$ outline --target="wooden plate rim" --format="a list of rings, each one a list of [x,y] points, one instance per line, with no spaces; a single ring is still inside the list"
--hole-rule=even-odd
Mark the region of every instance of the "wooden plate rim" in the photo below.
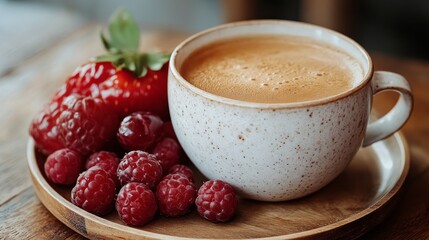
[[[131,234],[135,236],[144,237],[155,239],[164,239],[168,237],[170,239],[202,239],[200,238],[195,238],[181,237],[163,234],[155,233],[131,227],[113,222],[84,211],[65,199],[50,186],[41,173],[37,164],[34,148],[34,140],[30,137],[27,144],[27,157],[28,165],[34,186],[39,186],[55,201],[72,212],[84,218],[85,220],[85,226],[88,220],[95,224],[114,229],[118,232],[122,232],[127,234]],[[409,170],[410,164],[409,147],[402,133],[397,131],[393,136],[401,148],[402,157],[400,158],[404,160],[404,166],[401,174],[396,183],[390,191],[376,201],[369,207],[349,217],[334,223],[320,227],[296,233],[277,236],[258,238],[267,240],[272,239],[295,239],[309,237],[326,232],[328,232],[351,223],[371,214],[375,212],[380,208],[391,200],[397,194],[404,182]],[[86,237],[91,237],[85,232],[84,232],[76,226],[57,215],[51,209],[52,206],[47,206],[44,201],[45,201],[38,193],[39,190],[36,187],[36,193],[43,204],[56,218],[75,231]]]

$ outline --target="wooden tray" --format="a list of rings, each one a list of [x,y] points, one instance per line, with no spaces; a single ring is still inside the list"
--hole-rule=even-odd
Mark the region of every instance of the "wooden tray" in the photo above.
[[[305,239],[309,238],[326,239],[352,239],[358,237],[383,220],[392,208],[408,172],[409,166],[409,154],[405,140],[400,133],[396,133],[392,137],[361,150],[342,174],[326,187],[312,195],[297,200],[277,203],[270,203],[247,200],[240,200],[237,216],[230,223],[215,224],[202,219],[195,211],[183,217],[177,218],[167,218],[159,216],[149,224],[139,228],[129,227],[121,223],[115,212],[103,218],[91,214],[73,205],[70,201],[70,188],[62,188],[51,184],[47,182],[42,172],[44,158],[34,151],[34,141],[29,139],[27,151],[29,168],[38,198],[51,213],[70,228],[84,236],[93,239],[101,238],[106,239],[207,239],[240,239],[253,238],[276,239]]]

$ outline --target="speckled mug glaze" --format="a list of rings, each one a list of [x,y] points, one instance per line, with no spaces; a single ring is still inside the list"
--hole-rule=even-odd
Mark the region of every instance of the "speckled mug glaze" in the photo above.
[[[174,129],[183,148],[196,167],[209,179],[221,179],[233,185],[242,197],[267,201],[280,201],[298,198],[314,192],[326,185],[342,172],[362,145],[368,145],[389,136],[400,128],[406,121],[411,113],[412,99],[410,88],[406,80],[399,75],[386,72],[374,72],[371,60],[365,50],[352,40],[338,33],[321,27],[297,22],[285,21],[259,20],[227,24],[204,31],[189,38],[180,44],[173,52],[170,60],[168,86],[169,108]],[[239,101],[214,95],[197,88],[186,81],[178,71],[186,56],[202,46],[225,38],[257,34],[281,34],[311,37],[330,44],[346,52],[358,60],[364,71],[364,76],[348,91],[335,96],[307,102],[275,104],[267,104]],[[401,93],[398,102],[390,112],[367,127],[370,113],[373,94],[382,90],[393,90]]]

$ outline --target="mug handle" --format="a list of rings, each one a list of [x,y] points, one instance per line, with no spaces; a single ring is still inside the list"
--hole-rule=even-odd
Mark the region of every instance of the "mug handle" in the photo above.
[[[366,133],[363,142],[363,147],[370,145],[389,136],[400,129],[405,123],[409,117],[410,117],[413,105],[413,99],[410,86],[406,79],[402,76],[395,73],[383,71],[375,71],[371,82],[374,95],[382,91],[397,91],[400,95],[398,100],[394,107],[386,114],[368,125]]]

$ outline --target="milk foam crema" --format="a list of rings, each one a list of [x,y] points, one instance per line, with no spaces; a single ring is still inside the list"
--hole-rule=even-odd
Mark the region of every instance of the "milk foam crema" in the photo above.
[[[284,103],[308,101],[325,98],[330,96],[337,95],[350,89],[363,78],[363,70],[359,63],[353,58],[344,52],[324,43],[309,38],[277,35],[264,35],[262,36],[250,36],[227,39],[213,43],[196,50],[183,62],[180,72],[185,79],[195,86],[210,93],[228,98],[244,101],[262,103]]]

